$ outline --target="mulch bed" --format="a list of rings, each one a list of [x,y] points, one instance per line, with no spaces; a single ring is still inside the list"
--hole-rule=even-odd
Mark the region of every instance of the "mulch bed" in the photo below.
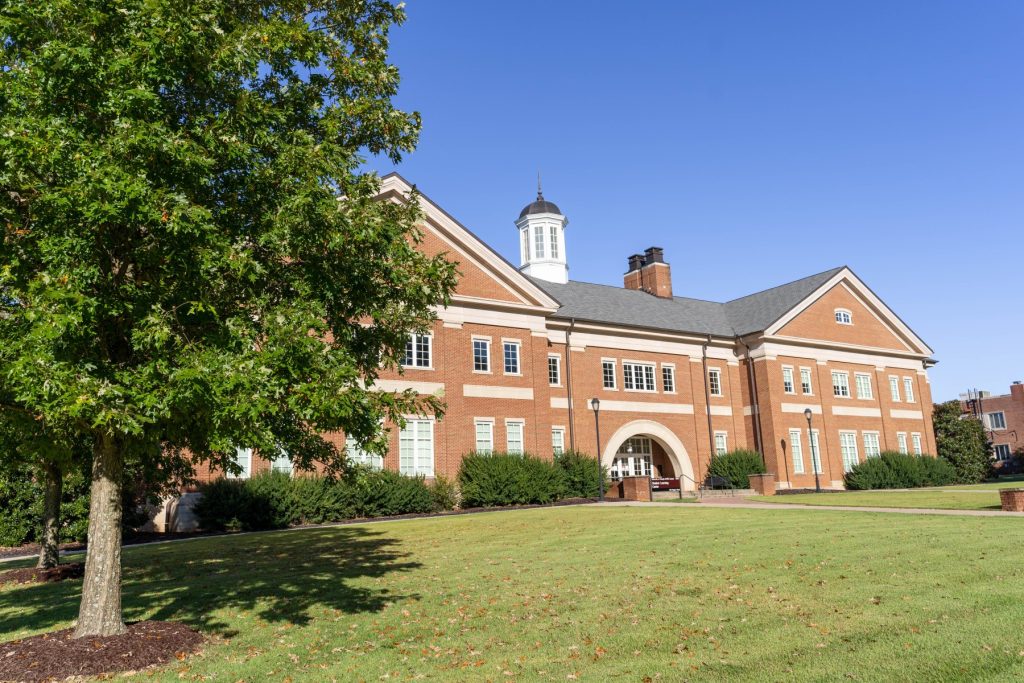
[[[38,583],[57,582],[69,579],[81,578],[84,574],[84,562],[60,564],[56,567],[48,569],[30,568],[24,568],[11,570],[0,573],[0,585],[7,583]]]
[[[202,635],[185,625],[173,622],[145,621],[128,625],[127,632],[119,636],[72,638],[73,628],[0,644],[0,681],[61,681],[72,676],[94,676],[105,673],[139,670],[175,659],[181,660],[199,649],[204,639]]]

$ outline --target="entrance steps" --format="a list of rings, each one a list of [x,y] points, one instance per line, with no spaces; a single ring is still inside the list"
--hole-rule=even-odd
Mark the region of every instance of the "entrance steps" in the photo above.
[[[710,489],[699,491],[697,494],[699,499],[709,499],[730,498],[752,496],[757,495],[757,491],[747,488],[745,489]]]

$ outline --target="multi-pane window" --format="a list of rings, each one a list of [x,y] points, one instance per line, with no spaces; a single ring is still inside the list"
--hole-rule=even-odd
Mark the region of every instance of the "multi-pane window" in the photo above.
[[[818,474],[822,473],[821,455],[819,443],[819,435],[818,430],[811,430],[810,445],[813,471]]]
[[[473,339],[473,370],[479,372],[489,372],[489,356],[490,344],[489,340],[481,339]]]
[[[477,453],[488,454],[493,453],[493,420],[475,420],[475,449]]]
[[[839,432],[840,444],[844,472],[850,472],[859,462],[857,443],[856,432],[844,432]]]
[[[802,393],[805,395],[812,395],[812,381],[811,368],[800,368],[801,386]]]
[[[274,472],[279,472],[291,475],[293,470],[292,462],[290,456],[286,451],[282,451],[281,455],[277,456],[271,463],[271,470]]]
[[[511,454],[522,454],[524,451],[524,422],[520,420],[511,421],[506,419],[506,451]]]
[[[558,386],[561,384],[560,377],[560,357],[557,355],[548,355],[548,369],[549,385]]]
[[[897,432],[897,440],[898,452],[904,454],[908,454],[908,447],[907,434],[903,432]]]
[[[606,361],[602,361],[602,367],[603,387],[606,389],[616,389],[616,382],[615,361],[604,360]]]
[[[345,454],[346,458],[351,462],[377,470],[383,469],[383,456],[368,451],[351,435],[346,436]]]
[[[534,236],[535,244],[535,258],[544,258],[545,254],[545,232],[543,227],[536,227]]]
[[[793,465],[793,474],[804,474],[804,461],[802,452],[801,433],[801,429],[790,429],[789,434],[790,448]]]
[[[852,325],[852,315],[850,311],[843,309],[835,309],[835,319],[838,324]]]
[[[251,475],[251,470],[253,454],[253,449],[249,448],[242,448],[240,447],[235,449],[235,455],[233,459],[234,463],[240,467],[241,471],[237,474],[229,472],[225,475],[229,478],[248,479]]]
[[[411,334],[407,340],[405,356],[403,362],[404,367],[427,368],[431,368],[431,335]]]
[[[714,432],[714,442],[716,455],[725,455],[728,451],[727,436],[727,432]]]
[[[865,454],[865,458],[879,456],[881,452],[880,450],[879,435],[877,432],[863,432],[863,441]]]
[[[564,428],[558,427],[554,427],[552,430],[552,450],[555,455],[564,453],[565,449],[565,432]]]
[[[419,475],[434,477],[434,454],[433,421],[410,419],[400,431],[399,438],[399,473],[412,476]]]
[[[557,230],[557,226],[551,225],[549,230],[550,257],[553,259],[559,259],[559,244]]]
[[[663,391],[666,393],[674,393],[675,389],[674,366],[664,365],[662,367],[662,377]]]
[[[520,374],[520,346],[519,342],[503,342],[504,374]]]
[[[629,390],[652,392],[656,390],[654,375],[654,364],[646,364],[623,362],[624,389]]]
[[[783,366],[782,369],[784,393],[791,394],[795,393],[794,376],[793,367]]]
[[[994,456],[997,461],[1008,461],[1011,457],[1011,450],[1009,445],[1005,444],[999,444],[994,446]]]
[[[652,449],[651,440],[646,437],[630,437],[619,447],[610,469],[610,478],[616,480],[629,476],[651,476],[652,470]]]
[[[873,397],[871,378],[870,374],[859,373],[855,373],[855,379],[858,399],[872,399]]]
[[[918,433],[911,433],[911,439],[913,450],[914,455],[922,455],[922,448],[921,435]]]
[[[903,377],[904,389],[904,397],[907,402],[912,403],[915,401],[914,392],[914,388],[913,379],[910,377]]]
[[[901,400],[899,386],[899,382],[898,378],[894,376],[890,376],[889,379],[891,395],[892,402],[900,402]]]
[[[994,430],[1001,430],[1006,429],[1006,424],[1004,412],[1000,411],[1001,412],[994,412],[986,414],[988,421],[989,429]]]
[[[847,372],[832,371],[832,378],[834,393],[834,397],[850,398],[849,376]]]
[[[530,260],[529,257],[530,254],[529,249],[529,233],[528,229],[524,229],[521,231],[522,243],[521,249],[522,257],[522,262],[526,262]]]
[[[712,396],[722,396],[721,370],[717,368],[712,368],[708,370],[708,375],[709,391]]]

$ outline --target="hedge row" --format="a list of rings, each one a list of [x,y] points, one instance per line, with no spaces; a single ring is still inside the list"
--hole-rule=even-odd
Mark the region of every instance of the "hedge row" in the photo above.
[[[871,457],[856,465],[844,476],[846,488],[852,490],[911,488],[930,486],[942,486],[954,483],[956,476],[955,468],[945,459],[928,456],[918,456],[894,452],[884,452],[878,457]]]
[[[527,455],[496,453],[491,454],[471,453],[463,458],[458,475],[463,507],[483,507],[550,503],[560,499],[598,496],[600,483],[607,480],[603,468],[599,474],[596,459],[575,452],[567,452],[555,456],[554,462]]]
[[[730,481],[734,488],[745,489],[750,487],[748,474],[762,474],[766,472],[765,466],[758,452],[740,449],[721,455],[717,455],[711,460],[708,470],[708,475],[722,477]]]

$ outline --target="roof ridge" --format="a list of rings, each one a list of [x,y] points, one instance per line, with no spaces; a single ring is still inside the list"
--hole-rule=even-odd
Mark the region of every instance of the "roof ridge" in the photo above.
[[[724,302],[726,304],[728,304],[762,294],[807,280],[827,274],[834,274],[844,269],[848,269],[847,265],[842,265],[824,271],[799,278],[791,281],[767,288]]]

